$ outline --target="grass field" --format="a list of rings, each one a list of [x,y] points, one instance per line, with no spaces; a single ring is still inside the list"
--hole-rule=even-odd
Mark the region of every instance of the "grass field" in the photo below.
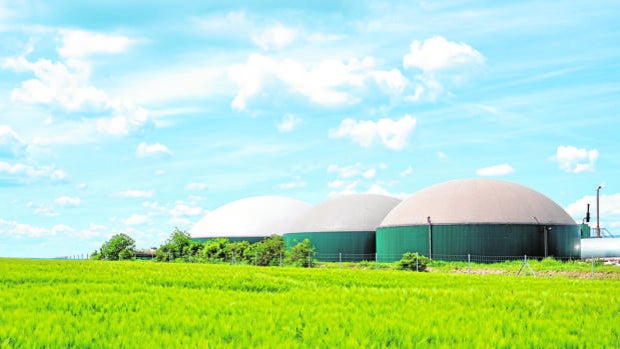
[[[497,275],[455,274],[448,272],[419,273],[399,271],[326,268],[313,269],[189,264],[169,264],[146,262],[44,261],[0,259],[0,348],[82,348],[189,347],[212,348],[227,347],[246,348],[253,347],[372,348],[395,347],[401,348],[432,347],[510,348],[523,347],[620,348],[620,297],[617,291],[620,286],[620,279],[589,280],[560,277],[538,278]]]

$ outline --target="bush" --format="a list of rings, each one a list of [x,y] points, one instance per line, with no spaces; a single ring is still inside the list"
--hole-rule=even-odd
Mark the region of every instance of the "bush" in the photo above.
[[[260,266],[275,266],[279,265],[281,256],[284,254],[285,250],[284,240],[281,236],[273,235],[270,237],[266,238],[259,242],[253,244],[245,251],[244,258],[249,264]]]
[[[397,264],[397,269],[401,270],[424,271],[426,270],[427,266],[431,261],[431,259],[427,257],[420,255],[416,252],[417,253],[406,252],[408,253],[404,253],[402,258]]]
[[[292,247],[292,248],[288,254],[288,262],[294,266],[307,268],[308,267],[312,267],[312,256],[314,253],[314,248],[311,244],[310,239],[305,239],[301,242]]]
[[[115,235],[109,240],[103,244],[98,255],[98,259],[103,260],[119,260],[123,259],[127,257],[129,252],[133,257],[133,251],[135,248],[135,242],[132,238],[125,234],[121,233]],[[121,259],[121,252],[123,257],[125,257]]]

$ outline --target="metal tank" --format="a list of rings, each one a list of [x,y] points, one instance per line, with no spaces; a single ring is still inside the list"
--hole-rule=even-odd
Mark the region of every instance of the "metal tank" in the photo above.
[[[387,213],[399,203],[399,199],[383,195],[367,194],[354,194],[350,195],[343,195],[326,201],[314,207],[301,216],[291,227],[288,233],[283,235],[284,240],[289,248],[308,238],[315,249],[315,258],[322,261],[351,261],[374,260],[376,251],[375,240],[375,230]]]
[[[423,189],[406,199],[389,213],[382,222],[376,233],[377,254],[380,261],[398,261],[404,252],[415,252],[441,260],[466,260],[468,255],[479,261],[494,261],[527,255],[533,258],[551,256],[563,258],[580,258],[580,228],[560,206],[539,192],[512,182],[494,179],[473,178],[446,182]]]
[[[279,196],[256,196],[235,201],[222,206],[213,211],[206,214],[189,232],[192,239],[201,242],[215,238],[228,238],[231,242],[240,241],[257,242],[272,235],[281,235],[288,231],[293,222],[313,206],[300,200]]]

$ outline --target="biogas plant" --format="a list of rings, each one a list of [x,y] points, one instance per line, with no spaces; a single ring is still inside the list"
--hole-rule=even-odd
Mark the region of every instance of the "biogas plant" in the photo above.
[[[342,195],[313,206],[299,200],[278,196],[263,196],[247,198],[229,203],[205,215],[190,231],[191,238],[200,241],[216,238],[227,238],[231,241],[247,241],[252,243],[273,235],[281,235],[289,247],[308,238],[315,249],[315,258],[322,261],[353,261],[372,260],[387,262],[399,260],[405,252],[414,252],[439,260],[464,260],[475,255],[478,260],[498,261],[527,255],[536,258],[552,257],[562,259],[620,256],[620,245],[616,239],[590,239],[590,229],[585,219],[583,224],[577,224],[565,210],[543,194],[520,184],[496,179],[476,178],[444,182],[421,190],[403,200],[383,195],[367,194]]]

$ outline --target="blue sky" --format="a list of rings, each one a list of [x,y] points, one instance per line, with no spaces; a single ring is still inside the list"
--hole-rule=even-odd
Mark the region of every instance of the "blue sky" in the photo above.
[[[187,230],[205,214],[228,202],[254,195],[284,195],[315,204],[340,193],[371,192],[404,197],[427,186],[456,178],[491,177],[514,181],[538,190],[564,207],[579,222],[584,215],[586,203],[595,203],[596,187],[601,183],[601,224],[613,232],[620,232],[620,150],[618,139],[620,127],[620,4],[615,1],[422,1],[204,2],[128,1],[0,1],[0,256],[43,257],[86,254],[119,231],[134,237],[138,247],[159,246],[176,226]]]

